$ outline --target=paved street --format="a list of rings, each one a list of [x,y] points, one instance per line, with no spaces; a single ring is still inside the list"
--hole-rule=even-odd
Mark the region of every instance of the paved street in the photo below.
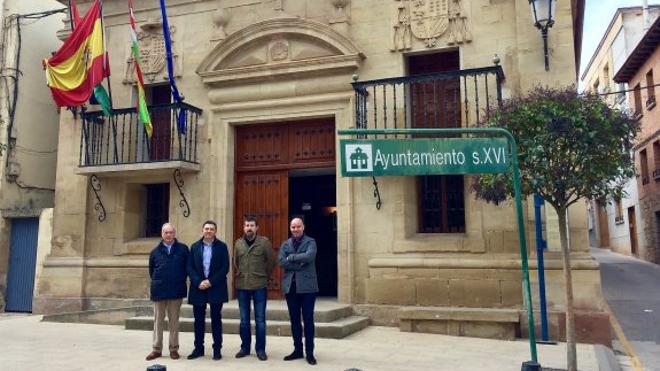
[[[215,362],[208,356],[198,360],[190,361],[183,359],[173,361],[167,357],[148,362],[143,359],[150,350],[151,332],[125,330],[120,326],[40,322],[40,316],[15,316],[4,318],[0,323],[0,369],[20,371],[46,370],[51,371],[118,370],[135,371],[144,370],[151,364],[159,363],[167,366],[168,371],[198,371],[223,369],[238,370],[266,369],[271,370],[325,370],[340,371],[355,368],[365,371],[445,370],[479,370],[520,371],[521,362],[529,359],[529,347],[527,341],[505,341],[426,334],[404,333],[395,328],[371,327],[342,340],[318,339],[316,355],[319,362],[318,366],[309,366],[303,361],[284,362],[281,358],[291,350],[291,340],[287,337],[268,337],[267,349],[271,359],[264,363],[257,360],[255,356],[240,360],[232,357],[239,347],[240,341],[238,335],[226,335],[222,361]],[[565,368],[565,344],[539,346],[539,360],[545,368]],[[578,344],[579,370],[584,371],[599,371],[593,345]],[[181,352],[184,357],[192,350],[192,333],[181,333]],[[211,339],[207,333],[207,342]],[[207,353],[210,347],[207,343]]]
[[[593,256],[601,263],[601,273],[603,292],[610,306],[622,328],[626,338],[646,370],[660,370],[660,266],[634,258],[614,253],[604,249],[592,248]]]

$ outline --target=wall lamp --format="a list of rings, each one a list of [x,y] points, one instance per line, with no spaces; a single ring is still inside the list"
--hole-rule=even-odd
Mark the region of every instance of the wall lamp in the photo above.
[[[544,54],[545,70],[549,71],[548,40],[548,29],[553,26],[554,23],[556,0],[529,0],[529,4],[530,4],[535,27],[541,30],[544,48]]]

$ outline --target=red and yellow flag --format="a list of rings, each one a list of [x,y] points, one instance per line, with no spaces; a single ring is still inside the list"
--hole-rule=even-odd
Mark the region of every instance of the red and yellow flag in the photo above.
[[[47,83],[51,90],[54,100],[58,106],[79,106],[87,102],[93,92],[94,87],[102,81],[110,73],[104,60],[105,56],[101,18],[101,7],[100,0],[95,0],[83,19],[76,23],[75,29],[59,50],[51,58],[44,60],[46,72]]]

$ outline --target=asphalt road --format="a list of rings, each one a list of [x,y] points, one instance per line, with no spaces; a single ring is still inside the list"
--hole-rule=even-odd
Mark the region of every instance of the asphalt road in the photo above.
[[[594,248],[591,252],[601,265],[601,274],[602,288],[606,299],[622,328],[626,338],[646,370],[660,371],[660,266],[634,258],[614,253],[608,250]]]

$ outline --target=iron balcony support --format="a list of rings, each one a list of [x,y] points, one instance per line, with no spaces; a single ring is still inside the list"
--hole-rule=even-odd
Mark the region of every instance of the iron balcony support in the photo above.
[[[99,222],[105,221],[106,217],[106,210],[101,200],[99,193],[102,187],[100,181],[96,175],[92,174],[89,179],[89,184],[91,188],[95,195],[96,201],[94,208],[99,214],[98,217]]]
[[[184,217],[189,217],[191,212],[189,204],[183,192],[184,181],[179,169],[175,169],[173,173],[173,178],[182,199],[179,202],[179,206],[183,209],[182,213]]]

